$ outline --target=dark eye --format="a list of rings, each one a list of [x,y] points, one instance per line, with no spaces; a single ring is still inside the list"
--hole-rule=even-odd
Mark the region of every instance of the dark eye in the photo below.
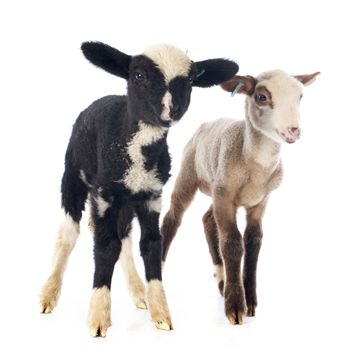
[[[267,100],[267,96],[263,94],[259,94],[258,97],[258,101],[261,102],[266,102]]]
[[[134,76],[136,80],[141,81],[143,81],[145,78],[144,74],[140,72],[135,72]]]

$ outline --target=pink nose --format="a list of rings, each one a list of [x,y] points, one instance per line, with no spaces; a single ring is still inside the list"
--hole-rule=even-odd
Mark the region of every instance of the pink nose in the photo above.
[[[287,129],[291,137],[292,135],[293,139],[298,139],[300,136],[300,129],[297,127],[292,127]]]
[[[170,113],[170,109],[169,105],[165,104],[163,104],[163,114],[169,114]]]
[[[161,118],[166,121],[167,121],[171,120],[170,115],[170,108],[168,104],[163,104],[163,109],[161,114]]]

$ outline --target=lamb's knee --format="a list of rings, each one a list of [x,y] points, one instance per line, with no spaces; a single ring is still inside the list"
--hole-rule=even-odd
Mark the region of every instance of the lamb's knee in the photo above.
[[[142,257],[151,256],[155,258],[156,258],[161,251],[162,245],[162,239],[160,235],[150,238],[145,238],[140,241],[140,249],[141,255]]]
[[[226,259],[229,257],[231,261],[239,260],[242,258],[244,251],[244,247],[243,240],[240,234],[224,233],[220,235],[220,246],[224,259]]]
[[[79,235],[80,228],[79,223],[74,220],[71,215],[67,213],[63,221],[60,226],[58,234],[58,240],[57,242],[58,246],[63,245],[67,246],[68,247],[74,247],[74,246]]]
[[[244,243],[246,248],[250,247],[251,248],[259,249],[261,247],[263,236],[262,230],[261,230],[260,226],[258,227],[248,227],[245,232],[244,235]]]

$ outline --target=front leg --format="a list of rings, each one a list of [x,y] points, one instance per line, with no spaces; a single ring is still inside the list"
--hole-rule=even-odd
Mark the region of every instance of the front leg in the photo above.
[[[247,209],[247,226],[244,235],[245,253],[244,260],[243,277],[248,310],[247,311],[247,316],[255,316],[255,310],[257,305],[256,282],[256,273],[258,258],[263,236],[261,221],[267,203],[267,199],[252,208]]]
[[[107,205],[103,205],[102,198],[98,198],[94,203],[94,208],[102,210],[95,210],[93,215],[94,223],[94,251],[95,269],[93,285],[93,290],[91,298],[88,320],[88,325],[92,336],[96,337],[100,336],[105,338],[108,327],[111,325],[111,299],[110,294],[111,284],[115,263],[117,262],[121,249],[121,242],[118,236],[117,227],[117,222],[116,218],[117,212],[111,203],[107,210]]]
[[[144,262],[147,285],[147,289],[146,296],[149,310],[153,321],[158,329],[167,330],[172,330],[172,324],[165,294],[162,283],[161,266],[161,237],[159,229],[159,217],[161,206],[160,197],[153,200],[141,203],[136,209],[137,216],[140,224],[141,230],[140,250]]]
[[[226,194],[224,190],[220,189],[214,194],[214,202],[213,206],[215,219],[219,229],[219,241],[220,249],[224,264],[226,277],[224,289],[225,307],[225,313],[231,324],[243,324],[243,316],[246,310],[246,304],[241,272],[241,262],[244,250],[242,237],[237,227],[236,220],[236,208],[228,194]]]

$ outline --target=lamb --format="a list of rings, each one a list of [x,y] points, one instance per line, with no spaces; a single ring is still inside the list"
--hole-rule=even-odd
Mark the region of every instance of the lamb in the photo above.
[[[181,223],[182,217],[198,189],[202,192],[212,197],[212,204],[203,217],[204,229],[214,267],[219,290],[225,300],[225,313],[231,324],[243,324],[243,314],[254,317],[257,304],[256,287],[256,268],[263,235],[262,228],[262,219],[270,193],[280,185],[282,178],[282,170],[280,151],[282,142],[293,143],[300,137],[299,114],[299,103],[302,96],[303,85],[310,85],[319,73],[292,77],[279,70],[264,72],[255,78],[251,76],[237,76],[221,85],[224,90],[231,92],[238,92],[246,95],[245,120],[237,121],[222,119],[202,124],[185,147],[181,167],[171,198],[171,207],[164,217],[161,229],[163,240],[162,260],[165,261],[170,245]],[[237,227],[236,212],[239,207],[245,207],[247,223],[243,239]],[[241,272],[241,261],[244,254],[243,279]]]
[[[192,62],[184,52],[170,45],[159,45],[148,48],[142,55],[131,56],[100,42],[84,42],[81,50],[89,61],[108,72],[128,81],[128,91],[126,96],[106,96],[94,102],[79,115],[73,127],[65,158],[65,169],[61,184],[62,202],[65,218],[60,227],[54,257],[52,273],[43,288],[40,300],[42,313],[50,313],[57,304],[66,265],[79,234],[79,224],[88,196],[91,204],[91,217],[94,234],[94,248],[95,270],[88,322],[91,335],[105,337],[107,329],[111,324],[110,311],[111,307],[110,288],[115,263],[120,260],[133,301],[138,308],[144,309],[148,308],[157,328],[165,330],[173,328],[162,283],[161,266],[161,238],[159,228],[162,188],[169,178],[170,160],[166,138],[170,127],[180,120],[189,107],[192,86],[209,87],[227,81],[236,74],[238,67],[235,62],[225,59],[214,59],[197,62]],[[144,261],[147,284],[147,292],[136,270],[132,256],[131,223],[136,215],[141,226],[140,252]]]

